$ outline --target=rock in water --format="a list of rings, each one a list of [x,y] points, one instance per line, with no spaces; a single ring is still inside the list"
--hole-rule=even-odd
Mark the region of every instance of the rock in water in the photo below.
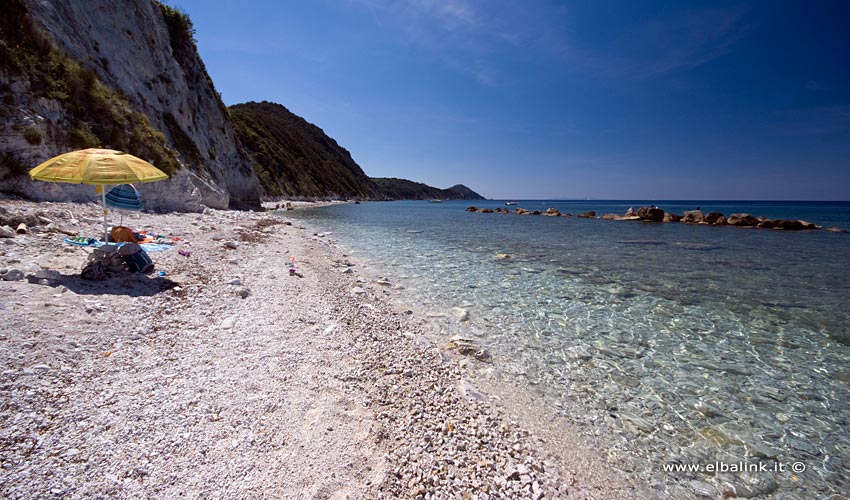
[[[653,221],[663,221],[665,212],[661,209],[653,207],[640,207],[637,212],[637,214],[642,220]]]
[[[719,212],[709,212],[704,218],[704,222],[711,224],[718,224],[721,217],[725,223],[725,218],[723,214]]]
[[[732,214],[728,217],[727,222],[728,225],[748,227],[753,227],[758,225],[760,221],[755,217],[749,214],[743,213],[735,213],[737,214]]]
[[[699,223],[704,221],[705,217],[702,211],[698,210],[693,210],[689,211],[685,211],[681,220],[681,222],[686,223]]]

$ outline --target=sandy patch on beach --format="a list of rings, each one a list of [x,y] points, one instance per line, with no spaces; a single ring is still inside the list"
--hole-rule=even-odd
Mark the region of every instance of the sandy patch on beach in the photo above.
[[[79,270],[90,250],[61,242],[67,233],[98,236],[101,226],[98,205],[1,201],[7,214],[43,217],[27,234],[0,239],[0,270],[18,269],[25,278],[0,282],[2,393],[0,397],[0,496],[7,498],[472,498],[629,498],[629,493],[577,478],[567,465],[546,452],[542,442],[464,379],[461,365],[470,359],[439,349],[425,337],[417,317],[390,305],[382,286],[364,277],[341,249],[274,214],[209,210],[203,214],[144,214],[125,217],[124,225],[179,237],[173,249],[151,254],[157,271],[149,275],[121,272],[104,281],[82,281]],[[297,274],[291,277],[286,264],[295,255]]]

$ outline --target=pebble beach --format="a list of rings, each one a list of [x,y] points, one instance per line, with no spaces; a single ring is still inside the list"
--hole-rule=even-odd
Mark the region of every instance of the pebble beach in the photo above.
[[[274,498],[313,499],[654,498],[653,492],[606,472],[603,462],[569,436],[546,436],[527,426],[503,398],[476,385],[469,366],[487,362],[486,353],[459,340],[445,344],[428,337],[427,319],[387,299],[387,282],[368,275],[342,248],[290,221],[284,213],[207,210],[203,213],[135,214],[124,217],[124,225],[167,235],[175,248],[150,254],[156,267],[152,274],[117,272],[104,281],[84,281],[79,275],[90,249],[62,242],[75,235],[96,236],[102,231],[101,209],[98,204],[42,203],[6,200],[0,202],[1,223],[14,233],[0,239],[0,307],[4,325],[0,334],[0,495],[4,498]],[[13,232],[22,221],[28,226],[24,235]],[[295,273],[288,271],[294,256]]]

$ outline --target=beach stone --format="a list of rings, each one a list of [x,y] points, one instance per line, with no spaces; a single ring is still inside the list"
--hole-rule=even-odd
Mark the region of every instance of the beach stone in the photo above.
[[[665,212],[663,219],[662,218],[663,222],[679,222],[682,220],[683,216],[681,215],[669,212]]]
[[[234,328],[236,320],[234,317],[228,317],[222,321],[219,327],[222,330],[229,330]]]
[[[505,260],[510,258],[511,257],[509,254],[503,253],[499,253],[494,256],[494,260]]]
[[[692,491],[697,494],[709,498],[716,498],[718,493],[717,489],[713,485],[700,481],[696,480],[692,480],[687,483],[688,488]]]
[[[646,433],[652,432],[655,427],[652,423],[645,419],[639,416],[633,414],[627,413],[623,413],[619,416],[625,421],[629,423],[641,432]]]
[[[722,447],[730,445],[742,445],[743,442],[733,437],[729,436],[719,429],[718,428],[709,426],[701,430],[699,434],[707,440],[719,447]]]
[[[796,438],[790,438],[788,441],[788,445],[792,448],[812,456],[821,456],[821,451],[816,447],[812,444],[804,440]]]
[[[752,498],[773,493],[777,489],[777,484],[772,474],[743,472],[732,475],[731,479],[723,488],[724,497],[730,496],[740,498]]]
[[[11,227],[7,226],[0,226],[0,238],[11,238],[15,237],[16,233]]]
[[[238,286],[242,284],[242,282],[240,278],[236,278],[232,279],[226,284],[234,286]]]
[[[763,443],[757,442],[752,443],[745,443],[745,445],[752,455],[764,459],[774,459],[779,456],[780,451],[767,445]]]
[[[353,295],[357,296],[362,295],[366,293],[364,289],[361,287],[354,287],[351,291],[350,293]]]
[[[468,379],[462,378],[458,385],[458,390],[463,396],[476,401],[487,401],[488,397],[483,393],[476,388]],[[517,472],[517,479],[519,478],[519,474]]]
[[[239,245],[238,244],[237,242],[233,241],[228,241],[224,243],[224,247],[230,249],[237,249]]]
[[[250,289],[245,287],[240,287],[242,288],[237,289],[236,294],[243,299],[248,297],[252,294]]]
[[[414,342],[418,348],[423,349],[429,349],[432,345],[431,341],[426,337],[420,334],[418,334],[413,337]]]
[[[19,281],[24,279],[24,275],[23,271],[15,268],[11,268],[2,274],[2,280],[7,281]]]

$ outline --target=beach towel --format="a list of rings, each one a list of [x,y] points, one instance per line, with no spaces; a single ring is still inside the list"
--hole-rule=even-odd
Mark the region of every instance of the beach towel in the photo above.
[[[64,243],[86,247],[98,248],[106,244],[94,238],[76,237],[74,238],[64,238]],[[140,245],[145,251],[151,253],[164,251],[172,248],[172,245],[163,243],[144,243]],[[117,243],[118,246],[125,244],[123,243]]]

